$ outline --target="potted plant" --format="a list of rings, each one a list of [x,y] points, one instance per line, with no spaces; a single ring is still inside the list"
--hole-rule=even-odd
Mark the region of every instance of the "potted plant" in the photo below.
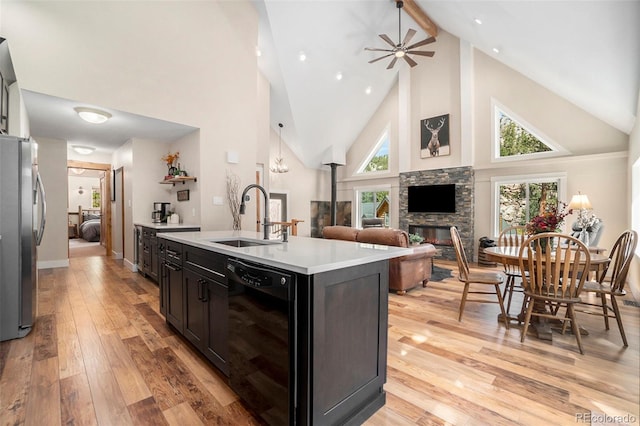
[[[410,233],[409,236],[409,241],[411,245],[417,245],[421,244],[424,240],[424,239],[421,235]]]

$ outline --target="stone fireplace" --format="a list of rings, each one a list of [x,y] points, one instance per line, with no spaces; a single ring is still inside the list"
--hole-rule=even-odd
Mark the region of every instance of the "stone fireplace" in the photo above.
[[[474,175],[472,167],[456,167],[458,168],[436,169],[401,173],[399,194],[400,214],[399,226],[408,232],[418,234],[442,251],[442,259],[456,261],[455,252],[452,244],[449,230],[450,226],[456,226],[460,234],[468,259],[474,259],[475,250],[473,238],[474,222]],[[456,184],[456,200],[455,213],[408,213],[408,187],[419,185],[440,185],[443,184]]]

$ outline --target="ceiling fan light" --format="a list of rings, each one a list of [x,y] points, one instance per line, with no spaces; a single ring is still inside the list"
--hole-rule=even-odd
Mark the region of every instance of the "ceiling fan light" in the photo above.
[[[401,50],[399,50],[394,53],[394,54],[396,58],[403,58],[401,57],[405,56],[405,51]]]

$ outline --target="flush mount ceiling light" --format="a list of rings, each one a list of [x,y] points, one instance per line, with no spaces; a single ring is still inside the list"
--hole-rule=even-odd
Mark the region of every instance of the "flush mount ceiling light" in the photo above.
[[[92,108],[82,107],[73,108],[81,118],[86,121],[93,124],[100,124],[105,122],[113,116],[110,113],[96,109]]]
[[[73,145],[72,148],[76,153],[83,155],[88,155],[94,152],[95,148],[93,147],[77,145]]]

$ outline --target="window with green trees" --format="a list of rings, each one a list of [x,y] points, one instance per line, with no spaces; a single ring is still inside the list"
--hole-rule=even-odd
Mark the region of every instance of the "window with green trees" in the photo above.
[[[356,198],[357,202],[356,211],[356,215],[357,227],[362,227],[362,218],[380,218],[384,219],[385,226],[389,226],[389,213],[390,191],[388,187],[381,187],[379,188],[375,188],[363,190],[362,189],[356,190]]]
[[[557,151],[551,145],[533,132],[529,126],[522,123],[512,117],[496,106],[495,115],[498,139],[497,143],[499,148],[497,155],[499,158],[535,154]]]
[[[388,127],[379,139],[375,146],[357,172],[359,174],[375,172],[386,171],[389,169],[389,146],[390,144]]]
[[[92,189],[92,208],[100,208],[101,206],[101,199],[100,188],[94,187]]]
[[[542,178],[525,178],[513,180],[505,180],[501,182],[495,182],[496,197],[497,205],[495,222],[497,235],[505,228],[516,225],[524,225],[537,215],[545,211],[547,206],[558,206],[561,187],[563,179],[560,175]]]

